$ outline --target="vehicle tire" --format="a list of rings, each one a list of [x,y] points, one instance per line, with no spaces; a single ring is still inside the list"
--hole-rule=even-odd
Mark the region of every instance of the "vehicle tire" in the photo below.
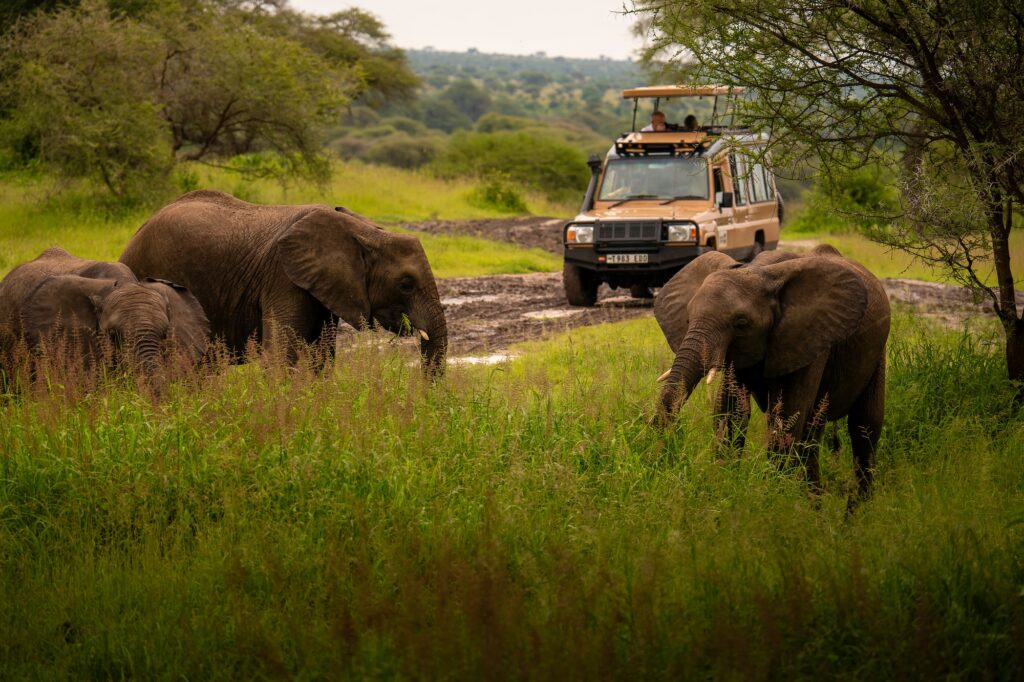
[[[573,306],[591,307],[596,303],[598,287],[600,283],[595,273],[584,269],[570,263],[564,263],[563,270],[563,283],[568,303]]]
[[[764,251],[764,245],[762,241],[755,241],[755,242],[749,257],[747,258],[747,262],[753,261],[758,255]]]
[[[654,297],[653,293],[648,286],[640,284],[635,284],[630,286],[630,294],[632,298],[639,299],[650,299]]]

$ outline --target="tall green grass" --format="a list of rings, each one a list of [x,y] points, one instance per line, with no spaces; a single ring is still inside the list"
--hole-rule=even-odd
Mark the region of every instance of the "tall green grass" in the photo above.
[[[271,678],[732,678],[797,677],[874,679],[951,677],[1013,679],[1024,666],[1024,524],[1024,417],[1008,408],[1010,396],[992,334],[944,332],[899,315],[890,348],[887,415],[875,495],[847,520],[843,509],[853,484],[848,447],[839,458],[823,456],[825,496],[812,500],[796,474],[780,472],[756,444],[741,455],[720,452],[712,442],[706,387],[698,389],[674,430],[650,428],[658,387],[654,380],[672,358],[652,319],[574,330],[548,342],[526,343],[521,359],[493,367],[455,367],[435,386],[422,380],[411,348],[372,341],[351,347],[327,373],[254,363],[181,380],[155,401],[115,376],[89,395],[72,401],[56,386],[0,404],[0,677]]]
[[[221,190],[257,203],[325,203],[344,206],[380,222],[496,217],[498,212],[479,208],[471,202],[474,185],[467,181],[444,181],[422,173],[356,163],[337,164],[328,186],[285,186],[266,180],[245,181],[226,172],[212,169],[195,170],[189,186]],[[44,179],[9,174],[0,179],[0,276],[50,247],[58,245],[79,256],[104,260],[116,260],[133,233],[160,205],[114,211],[95,202],[89,195],[68,191],[52,196],[53,187]],[[476,238],[422,235],[421,239],[436,276],[443,277],[558,270],[561,264],[558,258],[539,249],[526,249]],[[567,215],[571,210],[537,197],[528,198],[530,210],[547,215]]]

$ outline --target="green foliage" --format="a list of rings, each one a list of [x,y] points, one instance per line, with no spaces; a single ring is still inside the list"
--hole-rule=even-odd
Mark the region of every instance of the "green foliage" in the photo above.
[[[429,136],[414,136],[403,133],[397,133],[370,144],[359,157],[370,162],[383,164],[400,168],[418,168],[432,162],[440,153],[443,147],[443,141],[437,137]]]
[[[810,191],[804,194],[805,209],[786,225],[786,232],[797,232],[840,233],[851,230],[868,230],[890,222],[899,209],[899,196],[890,174],[881,166],[866,166],[855,170],[838,169],[835,173],[819,175]]]
[[[506,213],[527,213],[527,207],[523,198],[515,186],[511,183],[506,175],[499,173],[494,173],[480,181],[471,194],[470,201],[476,205],[494,209]]]
[[[172,167],[171,136],[158,103],[152,99],[152,82],[146,78],[156,74],[163,41],[148,27],[131,19],[115,20],[99,1],[85,3],[81,11],[65,10],[51,16],[40,15],[21,24],[21,31],[4,37],[0,68],[9,75],[0,81],[0,98],[10,104],[9,116],[0,122],[0,145],[36,156],[46,168],[64,177],[86,177],[100,184],[120,200],[136,199],[161,185]]]
[[[37,161],[65,179],[88,178],[106,188],[118,200],[129,203],[168,192],[171,168],[179,161],[211,163],[247,174],[270,174],[324,181],[327,166],[321,151],[323,128],[337,120],[341,105],[354,95],[376,104],[408,98],[418,81],[406,65],[403,54],[386,43],[388,37],[378,19],[355,8],[323,18],[294,12],[283,2],[253,5],[225,0],[169,0],[158,2],[86,0],[66,8],[31,16],[3,38],[3,55],[0,59],[0,107],[8,111],[0,122],[0,141],[6,158],[25,164]]]
[[[490,97],[487,92],[479,87],[469,80],[457,80],[449,85],[441,92],[440,97],[445,101],[449,102],[470,120],[475,121],[490,110],[492,105]]]
[[[415,350],[362,336],[325,372],[256,363],[183,380],[152,401],[115,377],[76,403],[59,388],[0,404],[0,601],[0,674],[6,678],[514,678],[580,678],[713,679],[933,679],[942,678],[1017,679],[1021,671],[1020,555],[1024,540],[1024,423],[1004,408],[1009,391],[990,348],[896,318],[902,341],[891,350],[888,414],[876,494],[849,519],[843,518],[851,468],[848,442],[839,458],[823,457],[826,493],[814,501],[795,472],[780,472],[756,444],[742,454],[720,452],[712,443],[706,387],[699,387],[678,428],[664,433],[647,425],[658,393],[654,377],[672,358],[652,319],[578,330],[521,348],[528,356],[496,367],[455,367],[434,387],[419,378]]]
[[[453,135],[445,152],[436,164],[438,172],[445,176],[472,175],[484,176],[496,172],[506,173],[511,180],[544,193],[553,198],[561,198],[581,194],[585,189],[589,176],[585,154],[555,138],[542,135],[533,135],[519,131],[503,131],[492,133],[460,132]]]

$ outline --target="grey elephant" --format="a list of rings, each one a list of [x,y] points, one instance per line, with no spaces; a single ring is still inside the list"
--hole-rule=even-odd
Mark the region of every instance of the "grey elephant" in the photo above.
[[[49,341],[60,342],[86,368],[96,367],[104,357],[104,346],[131,352],[133,358],[146,372],[156,369],[169,351],[178,352],[187,363],[196,363],[204,354],[209,334],[209,323],[198,301],[187,289],[170,282],[152,279],[139,280],[126,265],[79,258],[60,248],[50,248],[36,258],[13,269],[0,283],[0,340],[6,368],[10,371],[15,346],[23,341],[31,348]]]
[[[352,212],[321,205],[255,205],[217,191],[202,190],[188,193],[155,213],[135,234],[119,259],[136,273],[180,282],[196,295],[210,319],[212,330],[239,358],[250,338],[269,344],[285,343],[290,361],[296,359],[297,341],[316,342],[328,327],[340,319],[354,327],[379,325],[393,333],[419,332],[424,368],[433,373],[443,370],[447,345],[447,327],[433,275],[418,238],[387,232]]]
[[[716,393],[714,409],[720,434],[731,436],[745,428],[744,412],[736,402],[745,394],[753,398],[769,419],[769,448],[778,452],[794,447],[804,463],[812,490],[820,490],[818,446],[825,424],[848,416],[848,429],[852,443],[859,499],[870,491],[875,451],[883,424],[885,396],[885,352],[890,324],[890,307],[881,281],[860,265],[841,256],[832,246],[822,245],[804,257],[777,251],[763,253],[747,266],[719,252],[709,252],[692,261],[665,285],[654,304],[655,315],[676,357],[670,370],[661,378],[667,382],[660,399],[659,418],[664,424],[671,420],[702,377],[729,368],[731,377]]]

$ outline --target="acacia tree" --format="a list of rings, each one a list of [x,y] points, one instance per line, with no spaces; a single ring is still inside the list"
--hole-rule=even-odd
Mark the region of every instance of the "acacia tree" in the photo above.
[[[1016,302],[1010,241],[1014,212],[1024,200],[1024,6],[1017,0],[689,0],[634,0],[633,7],[652,38],[645,59],[698,79],[750,88],[751,96],[737,101],[738,122],[772,133],[774,158],[809,163],[822,173],[876,164],[899,177],[903,210],[873,237],[943,267],[951,276],[989,298],[1005,332],[1008,373],[1012,380],[1024,381],[1024,324]]]

